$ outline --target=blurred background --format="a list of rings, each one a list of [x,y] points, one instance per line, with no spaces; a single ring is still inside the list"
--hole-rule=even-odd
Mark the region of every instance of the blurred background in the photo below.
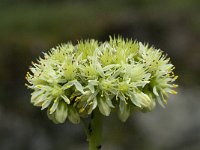
[[[74,125],[68,122],[61,125],[55,125],[47,118],[46,113],[35,107],[30,104],[30,93],[24,85],[26,81],[24,77],[32,61],[34,61],[46,51],[58,44],[70,41],[77,44],[77,40],[91,38],[103,41],[107,40],[110,35],[122,35],[123,37],[136,39],[162,49],[171,57],[172,62],[176,67],[176,74],[180,76],[177,82],[180,86],[178,89],[178,95],[171,96],[169,100],[169,105],[164,109],[158,105],[154,111],[146,114],[142,113],[136,113],[124,124],[119,121],[114,113],[112,117],[105,117],[104,132],[103,150],[200,150],[200,43],[200,0],[130,0],[101,0],[97,1],[93,0],[71,0],[67,1],[63,0],[0,0],[0,109],[0,150],[87,150],[87,144],[83,129],[81,125]]]

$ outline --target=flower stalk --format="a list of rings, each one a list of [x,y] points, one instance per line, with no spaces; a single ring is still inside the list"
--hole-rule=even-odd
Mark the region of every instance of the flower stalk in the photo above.
[[[88,127],[88,131],[89,135],[88,133],[89,150],[97,150],[101,149],[102,145],[102,124],[103,120],[102,115],[99,111],[98,109],[95,109],[92,114],[91,116],[91,120]]]

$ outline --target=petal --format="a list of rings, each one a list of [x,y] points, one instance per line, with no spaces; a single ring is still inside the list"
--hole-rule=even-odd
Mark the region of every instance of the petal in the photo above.
[[[147,96],[149,95],[147,95],[142,92],[137,93],[139,92],[135,93],[135,97],[141,106],[146,107],[148,107],[150,105],[151,99]]]
[[[129,92],[129,97],[132,103],[138,107],[141,107],[140,101],[136,98],[133,92]]]
[[[105,96],[106,102],[107,103],[109,107],[114,108],[116,107],[112,104],[112,102],[110,96],[107,95]]]
[[[97,98],[95,97],[93,101],[93,105],[92,109],[94,110],[97,106]]]
[[[32,95],[31,98],[31,103],[35,101],[35,99],[42,95],[44,92],[43,90],[36,90],[38,91],[34,91],[31,95]]]
[[[79,91],[84,94],[85,92],[83,90],[83,86],[76,80],[74,80],[67,83],[70,85],[74,85],[78,91]]]
[[[97,71],[101,77],[104,77],[105,76],[104,73],[103,69],[101,65],[97,60],[95,63],[96,72]]]
[[[51,114],[57,109],[59,101],[57,99],[55,100],[54,101],[54,102],[51,108],[50,109],[50,114]]]
[[[48,107],[51,103],[52,99],[48,99],[50,100],[46,100],[42,105],[41,111],[42,110]]]
[[[60,96],[62,97],[67,104],[70,104],[70,102],[69,98],[65,95]]]
[[[109,115],[111,111],[110,107],[108,105],[104,99],[100,98],[99,100],[98,98],[98,106],[101,113],[106,116],[110,116]]]
[[[69,113],[68,111],[69,115],[68,113],[68,118],[72,123],[77,124],[80,122],[80,117],[78,113],[74,107],[69,107]]]
[[[119,67],[121,65],[117,64],[111,64],[109,65],[108,65],[104,67],[103,66],[103,71],[107,71],[110,70],[115,67]]]
[[[55,113],[51,114],[50,115],[50,110],[48,108],[47,113],[47,115],[50,120],[52,120],[55,124],[59,123],[55,120]]]
[[[120,108],[118,112],[118,116],[121,121],[124,122],[127,120],[130,115],[130,105],[126,104],[124,101],[120,100],[120,103],[119,108]]]
[[[63,90],[69,89],[73,84],[72,82],[67,82],[69,83],[64,84],[62,88],[63,88]]]
[[[68,113],[68,108],[66,103],[64,102],[59,102],[58,106],[55,112],[55,120],[56,118],[57,122],[62,123],[64,123],[67,117]]]
[[[165,106],[163,102],[160,97],[157,97],[156,99],[160,105],[164,108],[165,108]]]
[[[156,96],[160,96],[159,95],[155,86],[153,88],[153,92]]]
[[[91,105],[93,106],[90,106],[89,111],[88,109],[88,114],[92,114],[91,113],[97,106],[97,99],[96,96],[93,100]]]

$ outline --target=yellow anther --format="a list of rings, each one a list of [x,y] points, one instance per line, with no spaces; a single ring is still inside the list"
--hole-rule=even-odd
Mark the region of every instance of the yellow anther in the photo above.
[[[167,100],[165,99],[162,101],[166,104],[167,104]]]
[[[28,71],[26,74],[26,77],[29,77],[30,75],[30,73]]]
[[[39,88],[43,87],[40,85],[35,86],[38,88]]]
[[[177,84],[173,84],[173,87],[176,88],[179,86]]]
[[[171,93],[173,94],[177,94],[177,92],[173,90]]]
[[[82,108],[78,111],[81,113],[86,109],[84,108]]]
[[[170,77],[170,74],[169,73],[165,76]]]
[[[77,97],[76,97],[75,101],[77,101],[81,99],[81,96]]]
[[[93,102],[90,102],[89,105],[93,104]]]
[[[71,87],[72,86],[68,85],[66,87],[67,89]]]
[[[179,76],[176,76],[172,79],[176,80],[178,77]]]

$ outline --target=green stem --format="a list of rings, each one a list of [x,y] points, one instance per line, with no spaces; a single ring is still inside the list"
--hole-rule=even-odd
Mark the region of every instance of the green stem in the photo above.
[[[91,118],[91,122],[89,123],[88,130],[88,136],[89,146],[89,150],[97,150],[101,149],[102,145],[101,147],[102,137],[102,115],[99,111],[98,108],[96,109],[92,112]]]

